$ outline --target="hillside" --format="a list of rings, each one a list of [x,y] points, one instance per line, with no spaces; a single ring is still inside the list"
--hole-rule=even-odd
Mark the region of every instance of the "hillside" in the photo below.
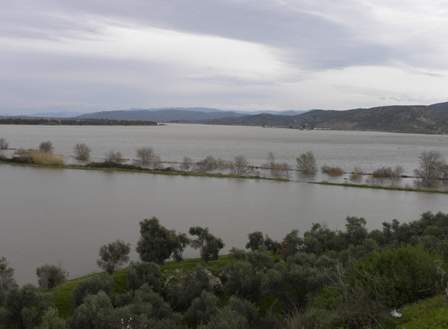
[[[82,115],[77,117],[79,119],[96,119],[119,120],[149,121],[164,122],[194,122],[207,121],[226,117],[227,118],[233,118],[243,115],[240,113],[229,111],[224,111],[206,108],[168,108],[164,109],[138,109],[130,110],[108,111],[96,112]]]
[[[268,126],[310,129],[356,130],[366,130],[415,133],[448,133],[448,103],[442,103],[426,106],[421,105],[413,106],[391,106],[377,107],[366,109],[355,109],[342,111],[328,110],[313,110],[302,114],[291,116],[268,114],[251,115],[234,118],[224,118],[207,121],[211,124],[243,125]]]

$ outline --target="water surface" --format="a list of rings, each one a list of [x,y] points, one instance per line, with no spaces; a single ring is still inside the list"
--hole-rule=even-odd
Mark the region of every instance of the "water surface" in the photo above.
[[[346,216],[365,216],[371,228],[380,227],[383,221],[395,218],[405,221],[415,219],[424,211],[448,211],[447,195],[323,186],[299,183],[191,177],[168,176],[128,173],[108,173],[93,171],[44,169],[0,165],[0,255],[7,257],[15,268],[18,280],[22,282],[34,281],[35,268],[45,263],[60,264],[67,269],[72,277],[84,274],[97,270],[96,263],[99,246],[118,238],[132,243],[134,248],[138,237],[138,224],[142,219],[154,216],[159,217],[163,225],[182,232],[195,225],[207,226],[226,243],[226,248],[244,246],[247,240],[247,234],[259,229],[278,240],[292,229],[307,230],[314,221],[324,223],[333,228],[343,228]],[[186,256],[197,256],[196,252],[189,251]]]

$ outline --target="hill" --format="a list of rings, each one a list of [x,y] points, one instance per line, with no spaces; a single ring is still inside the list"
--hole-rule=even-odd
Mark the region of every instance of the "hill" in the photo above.
[[[422,105],[408,106],[391,106],[377,107],[365,109],[355,109],[342,111],[328,110],[313,110],[302,114],[289,116],[270,114],[262,114],[242,116],[234,118],[223,118],[207,121],[211,124],[242,125],[267,126],[296,128],[303,129],[322,129],[345,130],[365,130],[399,132],[418,133],[448,133],[448,103],[442,103],[426,106]]]
[[[163,109],[135,109],[129,110],[107,111],[97,112],[81,115],[76,118],[81,119],[96,119],[119,120],[149,121],[164,122],[196,122],[207,121],[226,117],[227,118],[232,118],[244,115],[243,114],[231,111],[223,111],[215,109],[205,108],[165,108]]]

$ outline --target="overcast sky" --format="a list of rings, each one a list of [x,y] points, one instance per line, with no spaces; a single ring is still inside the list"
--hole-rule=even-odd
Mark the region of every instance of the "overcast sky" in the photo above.
[[[390,104],[428,104],[448,100],[448,1],[424,0],[138,0],[3,0],[0,14],[0,113],[14,113],[52,111],[82,111],[175,106],[204,106],[231,109],[269,109],[273,110],[322,108],[342,109]]]

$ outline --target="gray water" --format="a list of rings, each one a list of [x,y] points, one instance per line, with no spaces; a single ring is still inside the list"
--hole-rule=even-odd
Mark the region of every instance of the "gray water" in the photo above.
[[[166,227],[185,232],[193,225],[209,226],[210,230],[224,240],[227,248],[244,246],[249,232],[260,230],[279,240],[291,229],[308,229],[313,222],[327,223],[331,228],[343,228],[346,216],[365,216],[370,227],[380,227],[383,221],[395,218],[407,221],[417,218],[424,211],[448,211],[448,204],[446,195],[322,186],[300,183],[151,175],[145,174],[109,173],[89,171],[40,169],[0,165],[0,255],[8,257],[16,271],[16,277],[21,283],[34,281],[34,268],[46,263],[60,264],[74,277],[97,270],[96,263],[98,250],[101,245],[118,238],[132,243],[134,247],[138,237],[138,223],[146,217],[157,216]],[[196,251],[189,251],[186,256],[197,256]]]
[[[304,131],[289,129],[253,127],[170,124],[165,126],[120,127],[114,126],[99,127],[95,126],[0,126],[0,137],[6,138],[12,147],[18,148],[22,147],[29,148],[37,147],[41,141],[51,140],[57,152],[70,157],[75,143],[87,143],[92,149],[94,159],[101,159],[107,151],[113,149],[121,152],[126,158],[135,157],[135,151],[138,147],[151,146],[167,161],[181,161],[185,155],[197,160],[209,155],[229,160],[240,154],[244,155],[254,164],[265,163],[268,152],[273,151],[279,161],[286,161],[293,165],[298,154],[305,151],[313,151],[320,166],[325,164],[339,166],[348,171],[357,166],[368,172],[385,165],[389,166],[402,165],[408,174],[412,174],[417,165],[418,154],[426,150],[437,150],[448,158],[448,135],[399,134],[376,132],[328,131]]]
[[[335,187],[297,183],[190,177],[159,176],[125,173],[110,173],[91,171],[38,169],[0,165],[0,256],[6,256],[16,270],[16,276],[20,283],[34,281],[35,268],[45,263],[60,264],[74,277],[97,270],[96,263],[99,246],[115,239],[121,239],[135,244],[138,238],[138,223],[145,218],[157,216],[166,227],[185,232],[193,225],[207,226],[225,241],[227,250],[233,246],[243,247],[250,232],[257,230],[263,231],[275,239],[280,239],[292,229],[306,230],[315,222],[324,223],[333,228],[343,228],[346,216],[364,216],[371,228],[381,227],[381,222],[395,218],[405,221],[416,219],[425,211],[448,211],[447,195]],[[448,136],[396,134],[369,132],[302,131],[282,129],[187,125],[169,125],[160,127],[70,127],[48,126],[0,126],[0,136],[8,139],[12,147],[36,147],[42,140],[52,140],[57,151],[69,157],[74,143],[84,142],[89,144],[97,158],[110,149],[117,149],[130,158],[137,147],[152,146],[167,160],[181,160],[184,155],[199,159],[209,154],[231,160],[236,154],[243,154],[256,163],[263,163],[269,150],[275,152],[278,159],[293,163],[297,153],[312,149],[320,162],[342,166],[348,169],[358,165],[366,169],[384,165],[401,165],[411,172],[416,165],[416,158],[421,151],[431,149],[448,156]],[[189,250],[186,256],[198,256],[195,251]]]

